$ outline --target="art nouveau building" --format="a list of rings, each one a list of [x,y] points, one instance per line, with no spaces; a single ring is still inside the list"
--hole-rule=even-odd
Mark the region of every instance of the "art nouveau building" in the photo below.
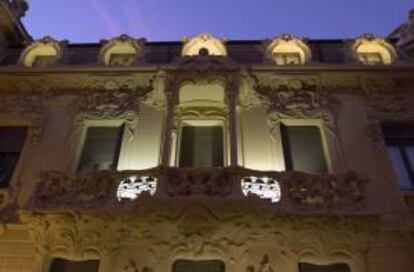
[[[205,33],[179,42],[152,42],[123,35],[97,44],[73,44],[48,37],[32,41],[19,20],[27,8],[25,1],[4,1],[0,2],[0,221],[0,272],[55,272],[59,271],[110,272],[188,271],[217,272],[326,272],[409,272],[414,270],[414,91],[413,17],[386,39],[366,34],[350,40],[307,40],[284,34],[264,41],[226,41]]]

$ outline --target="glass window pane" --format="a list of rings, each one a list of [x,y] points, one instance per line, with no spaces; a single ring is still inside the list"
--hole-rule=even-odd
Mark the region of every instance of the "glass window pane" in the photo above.
[[[306,263],[299,263],[299,272],[350,272],[349,266],[345,264],[341,264],[323,265],[317,265]]]
[[[0,127],[0,187],[3,188],[7,187],[11,179],[18,161],[20,154],[25,142],[27,134],[27,127]]]
[[[225,270],[224,262],[216,260],[206,261],[195,261],[179,260],[174,263],[173,268],[173,272],[224,272]]]
[[[52,263],[50,272],[98,272],[99,262],[98,260],[76,261],[70,261],[58,258],[54,259]]]
[[[221,126],[207,127],[193,127],[187,126],[182,129],[180,160],[180,166],[187,167],[219,167],[223,166],[223,130]]]
[[[83,148],[82,154],[79,165],[78,169],[81,171],[87,170],[87,171],[116,169],[117,165],[118,157],[122,138],[123,126],[119,127],[92,127],[88,128],[85,142]]]
[[[327,167],[322,144],[320,132],[318,127],[310,126],[282,126],[283,142],[286,162],[287,170],[301,171],[318,173],[327,171]]]
[[[410,145],[405,147],[405,151],[407,155],[411,169],[414,170],[414,145]]]
[[[398,180],[399,184],[401,188],[411,188],[412,184],[410,178],[403,160],[400,148],[397,146],[388,146],[387,148],[388,154],[392,164],[393,168]]]

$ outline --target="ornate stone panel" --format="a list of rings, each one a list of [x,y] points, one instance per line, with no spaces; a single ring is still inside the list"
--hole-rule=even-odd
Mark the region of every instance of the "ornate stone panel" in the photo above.
[[[81,97],[79,101],[77,102],[78,106],[75,122],[76,125],[83,125],[85,120],[109,120],[118,119],[125,120],[125,126],[128,139],[132,139],[134,135],[134,128],[138,113],[140,104],[147,94],[151,91],[151,87],[143,88],[138,87],[132,90],[126,87],[121,87],[120,89],[108,90],[110,91],[94,92]]]
[[[34,211],[64,211],[69,210],[81,212],[94,212],[103,211],[118,212],[135,209],[142,206],[149,205],[147,201],[156,200],[161,202],[173,199],[177,201],[192,199],[226,201],[226,200],[255,205],[266,205],[282,214],[324,214],[328,213],[349,214],[355,214],[366,213],[366,197],[365,186],[368,181],[364,176],[351,172],[333,175],[320,175],[297,172],[267,172],[257,171],[241,168],[228,167],[223,169],[207,168],[166,168],[161,167],[147,170],[114,172],[110,171],[102,171],[76,174],[57,172],[46,172],[42,177],[27,207]],[[272,204],[271,199],[262,199],[254,194],[243,195],[243,182],[245,178],[253,176],[269,178],[279,183],[281,194],[280,201]],[[157,180],[156,192],[150,198],[150,192],[144,192],[135,199],[119,201],[117,197],[117,190],[122,181],[131,176],[136,177],[151,177]]]
[[[247,267],[240,267],[241,263],[254,253],[253,248],[257,245],[267,245],[274,252],[283,252],[284,256],[297,261],[299,256],[305,252],[317,258],[330,258],[337,255],[347,256],[351,259],[357,259],[365,253],[376,236],[378,225],[378,218],[371,216],[278,216],[268,208],[237,203],[219,203],[191,201],[186,203],[181,202],[167,203],[152,203],[151,208],[138,213],[113,215],[103,214],[81,214],[64,212],[51,214],[21,212],[21,219],[28,227],[39,253],[44,256],[66,256],[72,258],[84,258],[88,256],[113,256],[124,244],[141,246],[139,255],[147,260],[156,260],[154,264],[165,262],[170,263],[179,258],[195,259],[205,256],[226,260],[243,270]],[[272,263],[268,260],[260,262],[254,271],[272,271],[268,270]],[[124,268],[137,269],[136,264],[129,264]]]

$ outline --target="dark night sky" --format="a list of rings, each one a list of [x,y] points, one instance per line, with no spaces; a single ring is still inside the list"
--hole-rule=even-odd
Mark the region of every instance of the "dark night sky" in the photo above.
[[[49,34],[57,39],[68,39],[72,42],[97,42],[124,33],[137,37],[144,37],[151,41],[177,40],[183,36],[192,36],[201,32],[210,32],[220,37],[226,37],[230,39],[261,39],[273,37],[281,33],[289,33],[299,36],[311,38],[352,38],[368,32],[383,36],[388,34],[396,27],[407,20],[408,11],[414,7],[414,0],[248,0],[210,0],[206,1],[196,0],[38,0],[28,0],[30,8],[23,21],[30,34],[36,39]]]

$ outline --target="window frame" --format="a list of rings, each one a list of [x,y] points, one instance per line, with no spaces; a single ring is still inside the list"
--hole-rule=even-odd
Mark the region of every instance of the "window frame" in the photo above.
[[[195,119],[182,119],[184,120],[179,120],[176,138],[174,142],[173,151],[173,156],[171,156],[172,160],[171,164],[177,167],[182,167],[180,166],[181,152],[181,144],[182,140],[183,128],[187,126],[198,127],[203,127],[201,126],[207,127],[218,126],[222,127],[223,135],[223,167],[228,166],[230,161],[229,140],[228,126],[226,120],[212,119],[205,120]]]
[[[125,120],[121,119],[117,120],[87,120],[82,127],[82,131],[80,136],[80,140],[76,150],[75,159],[72,164],[71,169],[75,172],[80,172],[79,168],[82,155],[85,143],[86,143],[87,135],[88,128],[93,127],[123,127],[124,125],[124,130],[121,136],[118,149],[118,153],[116,161],[117,161],[117,166],[112,170],[116,172],[119,168],[119,162],[122,155],[125,142],[126,133],[125,132]]]
[[[27,122],[0,122],[0,127],[13,127],[26,128],[26,136],[24,141],[18,158],[13,170],[13,172],[6,186],[2,186],[0,187],[0,191],[5,191],[9,189],[15,182],[18,176],[20,176],[24,164],[27,159],[28,154],[27,154],[30,147],[30,129],[31,125],[26,123]]]
[[[414,167],[411,166],[410,160],[406,151],[406,148],[410,146],[414,146],[414,134],[411,138],[399,139],[393,138],[393,136],[387,137],[385,129],[392,127],[411,127],[414,129],[414,123],[398,122],[383,122],[381,125],[383,137],[384,145],[384,151],[393,176],[400,190],[410,192],[414,191]],[[401,186],[401,184],[396,171],[394,167],[393,162],[388,150],[389,147],[397,147],[400,156],[403,163],[404,168],[411,184],[409,188]]]
[[[326,174],[332,173],[334,169],[332,158],[336,155],[333,154],[334,150],[332,149],[336,146],[331,146],[328,140],[329,135],[326,135],[325,126],[322,120],[316,119],[282,119],[279,124],[277,139],[279,139],[278,148],[281,152],[281,156],[283,163],[283,167],[284,171],[293,171],[287,169],[287,166],[285,156],[285,150],[284,143],[282,137],[282,126],[313,126],[318,128],[320,133],[321,141],[322,152],[325,160],[326,166]],[[342,160],[342,158],[337,155],[335,158],[338,160]],[[338,153],[341,150],[337,150]],[[336,163],[339,164],[339,162]]]

